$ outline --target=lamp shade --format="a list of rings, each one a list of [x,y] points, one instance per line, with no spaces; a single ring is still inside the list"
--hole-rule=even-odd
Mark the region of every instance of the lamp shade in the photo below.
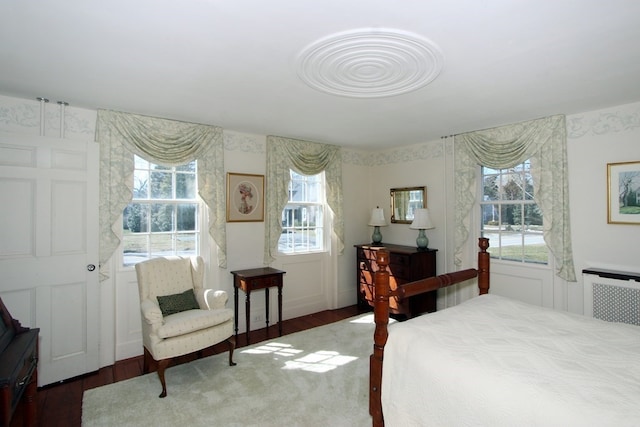
[[[431,229],[435,228],[430,218],[429,210],[425,208],[422,208],[414,210],[414,218],[413,222],[409,226],[410,229]]]
[[[371,226],[385,226],[387,225],[386,221],[384,217],[384,213],[382,208],[377,207],[377,208],[372,209],[371,216],[368,225]]]

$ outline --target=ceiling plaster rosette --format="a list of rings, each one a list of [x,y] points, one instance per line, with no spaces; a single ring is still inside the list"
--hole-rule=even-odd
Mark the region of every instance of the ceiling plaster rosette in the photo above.
[[[316,90],[335,95],[358,98],[370,98],[394,96],[417,90],[432,82],[440,73],[443,63],[443,56],[439,48],[431,41],[412,33],[390,29],[358,29],[331,35],[307,46],[298,56],[298,75],[308,85]]]

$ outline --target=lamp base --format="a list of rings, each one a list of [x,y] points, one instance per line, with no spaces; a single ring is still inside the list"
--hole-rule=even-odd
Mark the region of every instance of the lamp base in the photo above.
[[[419,234],[416,240],[417,248],[420,249],[424,250],[428,248],[428,245],[429,241],[425,233],[425,229],[419,229]]]
[[[380,232],[380,227],[378,226],[374,226],[374,230],[372,236],[372,243],[375,245],[380,245],[382,241],[382,236]]]

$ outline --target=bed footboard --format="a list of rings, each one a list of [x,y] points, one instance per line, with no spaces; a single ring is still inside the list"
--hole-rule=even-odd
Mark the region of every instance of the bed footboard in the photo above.
[[[369,410],[372,417],[372,426],[377,427],[384,427],[384,421],[381,404],[381,389],[384,348],[388,337],[389,309],[389,296],[396,296],[400,299],[435,290],[478,277],[479,294],[488,294],[489,286],[489,263],[490,255],[487,251],[489,244],[488,238],[479,238],[478,269],[468,269],[429,278],[406,284],[392,292],[389,287],[389,273],[387,269],[389,262],[389,251],[382,249],[377,251],[376,263],[380,267],[374,276],[375,291],[374,300],[374,319],[375,325],[373,353],[370,357],[370,387]]]

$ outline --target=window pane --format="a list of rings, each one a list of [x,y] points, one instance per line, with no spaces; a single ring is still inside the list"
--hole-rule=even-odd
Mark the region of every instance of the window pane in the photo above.
[[[548,250],[543,238],[541,231],[540,233],[525,233],[524,237],[525,241],[524,246],[524,256],[523,260],[527,262],[540,263],[546,264],[548,261]]]
[[[129,266],[147,258],[149,250],[148,245],[148,234],[133,234],[125,233],[123,236],[123,264]]]
[[[498,177],[494,175],[492,176],[488,176],[484,178],[483,185],[483,200],[487,201],[492,200],[499,200],[499,188],[497,182]]]
[[[195,172],[196,170],[196,163],[197,162],[193,161],[189,163],[184,165],[176,166],[175,170],[177,171],[184,172]]]
[[[198,245],[197,236],[195,233],[180,233],[176,235],[176,251],[178,255],[183,256],[192,256],[197,255],[197,249]]]
[[[149,172],[146,170],[134,170],[134,176],[133,199],[146,199],[150,196],[148,194],[149,188],[148,184],[149,180]]]
[[[173,216],[174,206],[167,204],[151,204],[151,232],[166,232],[174,230],[173,223]]]
[[[150,234],[150,240],[151,256],[154,257],[170,255],[174,255],[173,235],[169,233],[164,234]]]
[[[151,199],[172,199],[172,172],[163,172],[153,171],[151,174]]]
[[[320,183],[315,180],[312,180],[308,185],[308,194],[307,201],[312,202],[320,202],[321,200],[321,188]]]
[[[149,162],[142,158],[138,156],[134,156],[134,168],[137,169],[149,169]]]
[[[490,229],[497,229],[499,225],[499,205],[494,204],[481,205],[482,213],[482,219],[483,217],[482,228],[483,230]]]
[[[523,194],[520,181],[521,181],[520,177],[515,174],[507,174],[502,177],[507,182],[502,188],[502,200],[522,200]]]
[[[195,174],[184,174],[180,173],[176,175],[176,199],[192,199],[196,197],[196,178]]]
[[[534,198],[534,191],[533,180],[530,174],[526,174],[524,180],[525,178],[524,191],[525,195],[524,196],[525,200],[533,200]]]
[[[300,202],[305,200],[305,189],[304,184],[299,181],[292,180],[290,183],[290,187],[289,196],[291,202]]]
[[[517,261],[521,261],[523,257],[522,236],[520,233],[503,232],[500,236],[501,258],[504,259]]]
[[[148,221],[149,215],[149,206],[144,204],[132,203],[125,208],[123,215],[123,228],[133,233],[145,232],[145,233],[149,231],[149,225]]]
[[[197,222],[197,204],[178,204],[177,207],[177,218],[176,223],[177,227],[177,231],[195,231]]]

